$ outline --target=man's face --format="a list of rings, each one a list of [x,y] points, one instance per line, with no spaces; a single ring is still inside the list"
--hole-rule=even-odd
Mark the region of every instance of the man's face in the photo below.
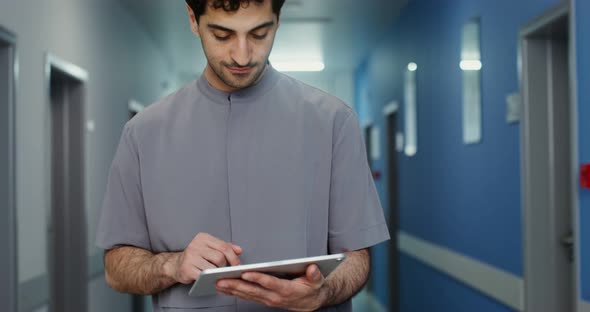
[[[208,62],[205,72],[206,78],[212,86],[218,89],[229,92],[248,87],[258,82],[264,73],[269,55],[271,51],[278,25],[278,18],[272,11],[272,2],[267,0],[262,3],[251,1],[247,7],[243,7],[233,12],[227,12],[222,9],[214,9],[208,6],[197,24],[193,11],[188,7],[193,32],[201,38],[203,49]]]

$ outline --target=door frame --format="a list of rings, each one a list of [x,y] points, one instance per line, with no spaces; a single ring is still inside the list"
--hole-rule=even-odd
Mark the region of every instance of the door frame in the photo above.
[[[523,105],[522,109],[521,140],[521,168],[522,202],[523,246],[524,282],[525,288],[523,301],[526,311],[530,310],[529,301],[538,303],[553,300],[541,295],[544,282],[540,280],[533,281],[532,273],[537,261],[535,256],[540,254],[540,248],[536,248],[530,243],[533,233],[529,233],[532,211],[532,200],[540,195],[532,192],[529,188],[532,175],[532,171],[530,167],[531,153],[531,140],[528,133],[532,130],[527,128],[532,119],[529,112],[528,83],[525,73],[528,68],[523,55],[527,48],[524,42],[526,38],[538,32],[554,22],[564,18],[568,18],[568,30],[569,44],[568,48],[569,68],[569,114],[570,122],[569,133],[570,157],[570,189],[567,195],[570,201],[571,219],[574,247],[574,258],[572,282],[572,293],[570,297],[571,305],[574,310],[578,304],[579,275],[578,226],[578,202],[577,175],[578,159],[577,152],[578,148],[577,143],[576,101],[574,96],[575,84],[575,77],[573,53],[572,16],[569,3],[564,2],[534,20],[521,29],[519,36],[519,72]],[[553,145],[553,140],[549,134],[549,146]],[[547,112],[547,116],[551,116],[553,112]]]
[[[374,143],[372,139],[372,130],[375,129],[375,125],[373,121],[372,120],[368,120],[363,124],[361,128],[363,133],[363,138],[365,145],[366,154],[369,168],[371,169],[371,173],[372,175],[373,165],[373,157],[372,152]]]
[[[86,88],[89,78],[88,72],[82,68],[52,54],[47,52],[45,56],[44,75],[45,91],[46,103],[44,112],[46,117],[45,133],[45,142],[48,142],[45,148],[46,154],[46,164],[48,180],[46,190],[49,200],[46,218],[48,235],[47,238],[49,248],[47,256],[48,268],[49,291],[50,295],[48,303],[51,311],[53,304],[51,296],[51,288],[53,288],[53,267],[52,262],[55,256],[54,253],[53,231],[61,225],[53,224],[53,195],[51,191],[51,185],[53,177],[52,164],[53,151],[52,144],[52,137],[53,127],[52,123],[53,115],[51,92],[51,79],[54,70],[66,75],[69,78],[81,84],[80,98],[82,98],[80,110],[80,129],[81,142],[78,157],[80,157],[80,173],[79,180],[81,191],[82,201],[81,213],[84,219],[82,224],[78,225],[86,231],[83,234],[85,238],[83,252],[85,256],[83,266],[84,278],[86,281],[84,287],[88,287],[89,258],[87,248],[87,236],[88,226],[87,209],[88,205],[86,201],[88,200],[86,184],[86,135],[87,113]],[[81,299],[88,309],[88,298],[86,297]],[[87,291],[84,291],[84,295],[87,296]]]
[[[375,126],[372,120],[365,120],[361,125],[362,135],[365,146],[365,152],[367,160],[367,164],[370,171],[371,177],[373,176],[373,168],[371,152],[371,146],[372,142],[370,130]],[[368,291],[372,293],[375,285],[373,285],[374,281],[372,272],[370,273],[365,286]],[[369,267],[373,273],[372,267],[374,266],[373,247],[369,247],[368,249],[370,261]]]
[[[572,101],[572,120],[571,118],[573,143],[572,148],[572,165],[574,163],[573,174],[577,175],[579,162],[578,131],[578,87],[577,72],[578,68],[576,56],[576,41],[577,37],[576,24],[576,15],[575,11],[576,5],[576,0],[568,0],[571,9],[570,20],[570,70],[571,92],[570,97]],[[577,307],[577,312],[590,312],[590,304],[582,299],[581,289],[582,289],[580,272],[581,260],[580,247],[577,243],[574,250],[577,262],[575,267],[576,277],[576,286],[575,291]],[[574,211],[574,236],[577,242],[580,242],[580,200],[578,187],[572,187],[572,199]]]
[[[128,109],[129,113],[134,115],[139,113],[145,109],[146,108],[145,105],[134,99],[130,99],[128,105]]]
[[[569,28],[570,71],[571,91],[570,97],[572,105],[571,110],[572,143],[572,162],[573,166],[572,173],[578,175],[579,154],[578,137],[578,91],[576,47],[576,41],[577,37],[576,24],[575,0],[568,1],[570,7]],[[581,242],[580,236],[580,223],[579,188],[576,183],[572,189],[572,198],[574,222],[574,227],[575,247],[574,251],[576,264],[574,269],[575,273],[575,287],[576,307],[578,312],[590,312],[590,304],[582,299],[581,292],[581,278],[580,274],[581,258],[579,242]]]
[[[16,35],[12,32],[1,26],[0,27],[0,40],[7,44],[12,51],[11,63],[12,73],[9,78],[8,112],[7,116],[8,122],[8,187],[7,212],[8,228],[4,232],[6,241],[5,254],[7,258],[7,266],[1,269],[7,271],[7,279],[1,281],[3,287],[7,287],[6,292],[1,295],[3,303],[3,307],[9,311],[17,311],[17,291],[18,285],[17,268],[17,221],[16,198],[16,101],[18,74],[17,39]]]
[[[387,176],[387,211],[386,217],[389,222],[392,218],[392,197],[389,191],[392,183],[390,174],[391,170],[390,166],[392,157],[391,156],[392,153],[399,154],[398,150],[397,137],[398,129],[394,129],[393,137],[390,136],[389,129],[391,125],[389,123],[389,117],[397,118],[396,124],[399,128],[399,103],[396,101],[391,101],[383,108],[384,128],[385,126],[384,134],[386,143],[384,149],[385,163],[384,176]],[[394,262],[398,267],[389,267],[389,305],[389,310],[396,312],[400,310],[399,293],[400,289],[399,284],[399,246],[398,242],[399,228],[399,201],[398,201],[396,213],[398,214],[395,219],[396,223],[394,228],[389,228],[392,246],[390,246],[388,253],[389,260],[387,264],[392,264],[392,256],[398,255]],[[392,280],[391,277],[397,278],[397,280]],[[394,165],[399,169],[398,164]],[[391,226],[390,221],[387,226]],[[399,197],[399,192],[396,192]]]

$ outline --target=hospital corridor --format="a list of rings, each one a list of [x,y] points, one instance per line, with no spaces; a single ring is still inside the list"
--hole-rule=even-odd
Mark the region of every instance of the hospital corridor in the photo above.
[[[0,312],[313,311],[400,312],[590,312],[590,0],[45,0],[0,0],[0,247]],[[326,278],[314,266],[275,276],[249,272],[228,284],[211,282],[211,294],[189,296],[189,289],[204,269],[343,253],[347,257]]]

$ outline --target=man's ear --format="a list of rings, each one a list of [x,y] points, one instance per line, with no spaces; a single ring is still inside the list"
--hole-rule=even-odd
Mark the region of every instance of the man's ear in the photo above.
[[[200,37],[200,35],[198,27],[198,23],[196,19],[195,15],[191,7],[188,4],[186,5],[189,16],[189,20],[191,28],[191,31],[198,37]]]

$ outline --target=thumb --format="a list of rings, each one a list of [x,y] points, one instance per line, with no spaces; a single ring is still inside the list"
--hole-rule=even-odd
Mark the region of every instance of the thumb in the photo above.
[[[323,278],[318,266],[315,264],[311,264],[313,265],[308,266],[307,270],[307,274],[306,274],[309,281],[314,282],[320,282]]]

